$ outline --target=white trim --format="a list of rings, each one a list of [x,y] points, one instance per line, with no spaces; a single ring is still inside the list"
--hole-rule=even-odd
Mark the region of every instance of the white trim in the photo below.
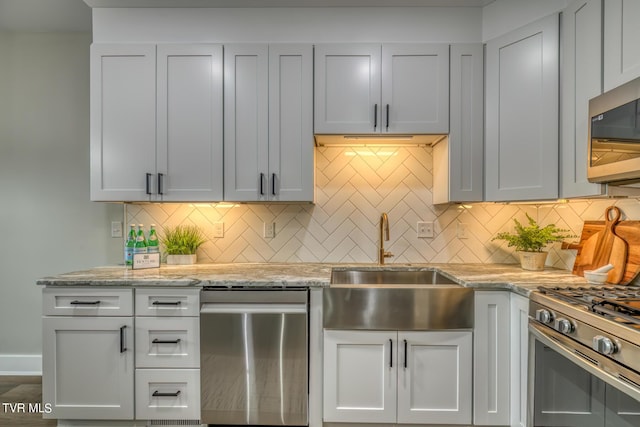
[[[42,355],[0,355],[0,376],[42,376]]]

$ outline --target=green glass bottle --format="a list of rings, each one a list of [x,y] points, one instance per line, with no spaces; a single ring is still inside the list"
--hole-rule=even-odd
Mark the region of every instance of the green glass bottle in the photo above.
[[[125,245],[125,265],[131,266],[133,262],[133,256],[136,239],[136,235],[135,224],[130,224],[130,228]]]
[[[134,247],[134,252],[135,254],[140,253],[147,253],[147,243],[144,232],[143,228],[143,224],[139,224],[137,233],[136,240]]]
[[[150,226],[149,237],[147,243],[147,251],[150,253],[155,253],[159,252],[158,239],[158,237],[155,228],[155,224],[151,224]]]

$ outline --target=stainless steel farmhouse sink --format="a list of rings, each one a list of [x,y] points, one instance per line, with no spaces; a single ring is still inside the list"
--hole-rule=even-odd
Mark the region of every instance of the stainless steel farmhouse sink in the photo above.
[[[435,270],[423,270],[419,271],[401,270],[377,270],[355,269],[347,269],[343,270],[332,270],[331,285],[436,285],[440,284],[453,285],[457,285],[456,282]]]
[[[469,329],[473,328],[474,309],[474,289],[464,287],[447,277],[436,271],[339,269],[333,271],[330,287],[323,289],[323,328],[328,329],[401,330],[428,330]]]

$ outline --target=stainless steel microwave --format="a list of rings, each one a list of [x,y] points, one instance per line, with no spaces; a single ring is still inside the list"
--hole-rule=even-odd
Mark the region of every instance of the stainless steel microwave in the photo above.
[[[588,180],[592,182],[619,184],[625,184],[640,182],[640,78],[634,80],[602,94],[589,101],[589,152],[587,170]]]

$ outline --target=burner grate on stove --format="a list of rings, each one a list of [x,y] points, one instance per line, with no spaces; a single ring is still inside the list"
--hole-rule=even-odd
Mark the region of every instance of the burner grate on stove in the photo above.
[[[616,322],[632,325],[640,326],[640,287],[630,286],[620,286],[613,285],[609,286],[593,286],[568,288],[558,287],[539,287],[539,291],[550,296],[557,298],[569,303],[582,306],[595,313],[612,318]]]

